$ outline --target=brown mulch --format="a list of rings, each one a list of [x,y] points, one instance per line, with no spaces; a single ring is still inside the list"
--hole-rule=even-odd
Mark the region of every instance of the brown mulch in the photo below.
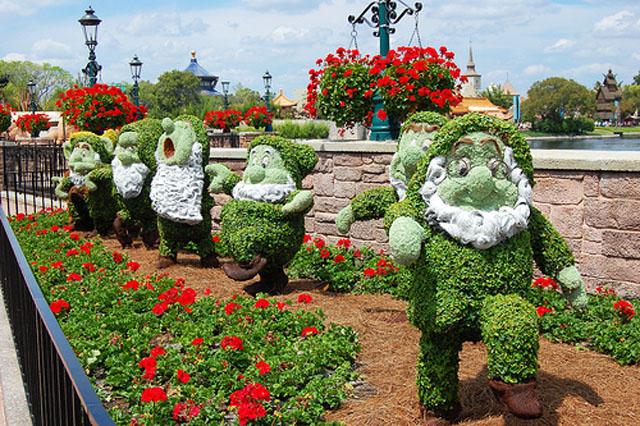
[[[460,355],[460,393],[463,409],[461,425],[640,425],[640,366],[622,367],[606,356],[564,344],[555,344],[541,338],[539,360],[538,386],[542,403],[545,408],[542,419],[523,421],[505,413],[501,405],[495,401],[487,385],[486,372],[486,353],[482,344],[466,343]],[[292,281],[287,289],[291,294],[279,297],[292,299],[295,295],[304,291],[313,295],[312,308],[321,308],[327,316],[327,321],[353,327],[358,333],[362,349],[357,360],[357,368],[365,384],[355,388],[355,396],[345,401],[341,407],[327,414],[327,420],[340,421],[352,426],[385,425],[421,425],[415,382],[415,366],[420,332],[409,323],[405,314],[405,303],[385,295],[365,295],[335,294],[321,291],[308,282]],[[208,287],[216,297],[224,298],[243,293],[243,288],[251,282],[239,283],[228,279],[221,269],[203,269],[199,265],[198,259],[192,255],[180,254],[178,264],[164,270],[172,277],[184,277],[188,285],[201,293]],[[136,244],[135,248],[126,250],[131,259],[139,262],[143,273],[156,273],[157,251],[149,251]],[[106,239],[106,246],[119,250],[119,245],[115,239]]]

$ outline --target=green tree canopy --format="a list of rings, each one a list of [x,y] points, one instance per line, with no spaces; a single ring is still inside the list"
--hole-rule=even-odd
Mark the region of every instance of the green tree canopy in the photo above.
[[[55,101],[57,98],[57,94],[71,87],[74,82],[73,76],[67,71],[57,66],[54,66],[47,63],[39,64],[27,61],[6,61],[0,60],[0,76],[6,76],[8,80],[8,84],[0,90],[0,97],[11,104],[15,108],[19,110],[28,110],[30,101],[27,84],[32,78],[36,85],[36,97],[39,109],[55,109]]]
[[[633,85],[627,85],[623,87],[623,92],[622,96],[621,105],[622,117],[625,118],[629,115],[633,115],[636,109],[640,110],[640,84],[635,84]]]
[[[141,102],[149,108],[149,115],[156,118],[171,117],[175,117],[182,114],[192,114],[202,116],[201,112],[203,100],[202,98],[199,79],[194,75],[188,72],[175,70],[166,72],[159,76],[158,81],[155,85],[145,82],[140,83],[140,94]]]
[[[505,93],[501,85],[491,85],[481,92],[481,96],[488,98],[493,104],[508,109],[513,105],[513,96]]]
[[[595,93],[584,86],[572,80],[559,77],[552,77],[544,80],[535,82],[527,92],[527,99],[522,103],[523,117],[526,121],[535,121],[538,119],[561,122],[563,117],[590,116],[595,110]]]
[[[640,85],[640,72],[639,70],[638,74],[633,77],[633,85]]]

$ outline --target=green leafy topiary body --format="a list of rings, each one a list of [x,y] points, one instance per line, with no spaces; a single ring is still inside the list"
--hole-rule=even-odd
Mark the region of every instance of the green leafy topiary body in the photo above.
[[[420,400],[425,407],[441,416],[451,413],[458,406],[457,387],[458,352],[463,341],[482,339],[487,346],[489,378],[509,385],[522,384],[534,380],[537,368],[538,329],[534,307],[524,299],[531,285],[534,259],[545,274],[558,277],[566,296],[574,295],[577,304],[581,303],[584,290],[579,275],[573,266],[574,260],[566,243],[538,210],[529,206],[528,225],[510,237],[506,237],[487,247],[478,248],[470,243],[463,243],[440,226],[449,226],[449,222],[434,222],[434,210],[429,210],[424,197],[434,175],[439,179],[435,190],[444,202],[464,200],[486,207],[477,210],[497,211],[496,199],[510,205],[512,197],[499,198],[511,190],[507,188],[508,177],[487,173],[486,181],[481,181],[484,164],[496,164],[489,152],[501,154],[510,146],[518,166],[533,185],[533,167],[528,144],[511,124],[486,116],[471,114],[450,122],[441,129],[410,182],[406,199],[388,209],[384,224],[389,230],[392,253],[400,263],[409,264],[415,260],[413,284],[410,294],[409,318],[423,333],[417,378]],[[496,192],[484,199],[476,193],[488,185]],[[431,170],[432,160],[441,165],[443,171]],[[431,212],[430,222],[424,212]]]

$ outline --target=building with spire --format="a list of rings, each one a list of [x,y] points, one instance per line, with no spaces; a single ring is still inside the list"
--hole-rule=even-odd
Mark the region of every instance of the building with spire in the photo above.
[[[184,71],[189,72],[195,75],[200,80],[201,92],[202,94],[216,96],[222,96],[215,88],[218,81],[219,77],[211,74],[201,66],[198,63],[196,57],[196,52],[192,50],[190,63]]]
[[[469,58],[466,71],[464,75],[469,81],[463,85],[461,94],[462,93],[463,97],[476,97],[480,96],[481,86],[481,74],[477,73],[476,67],[473,56],[472,47],[470,43],[469,50]]]
[[[611,69],[609,69],[607,74],[604,74],[604,79],[602,83],[598,82],[596,84],[596,111],[594,118],[598,121],[604,121],[614,125],[619,123],[621,119],[620,103],[622,96],[622,91]]]

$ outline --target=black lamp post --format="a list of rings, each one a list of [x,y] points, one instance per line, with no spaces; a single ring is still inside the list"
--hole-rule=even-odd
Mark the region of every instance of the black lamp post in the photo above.
[[[229,104],[228,99],[229,88],[230,82],[228,81],[222,81],[221,83],[223,91],[224,99],[224,108],[225,110],[229,108]]]
[[[27,84],[29,94],[30,98],[30,106],[32,114],[36,113],[37,106],[36,99],[36,83],[32,80],[30,80]],[[38,135],[33,129],[31,132],[31,137],[37,137]]]
[[[142,118],[139,106],[139,88],[138,81],[140,78],[141,73],[141,69],[143,64],[139,59],[137,55],[134,55],[133,60],[129,63],[131,70],[132,78],[134,81],[132,92],[133,100],[136,107],[137,113],[137,118],[140,119]]]
[[[98,27],[101,21],[94,13],[94,10],[89,6],[84,15],[78,20],[82,27],[86,44],[89,50],[89,61],[86,66],[82,71],[86,75],[88,76],[89,82],[89,86],[95,85],[97,81],[97,76],[103,67],[97,63],[96,59],[95,50],[98,43],[97,40]]]
[[[270,93],[272,77],[267,70],[263,76],[263,81],[265,89],[265,94],[264,98],[267,112],[271,112],[270,103],[271,91]],[[271,132],[273,129],[271,124],[268,124],[265,129],[266,132]]]

